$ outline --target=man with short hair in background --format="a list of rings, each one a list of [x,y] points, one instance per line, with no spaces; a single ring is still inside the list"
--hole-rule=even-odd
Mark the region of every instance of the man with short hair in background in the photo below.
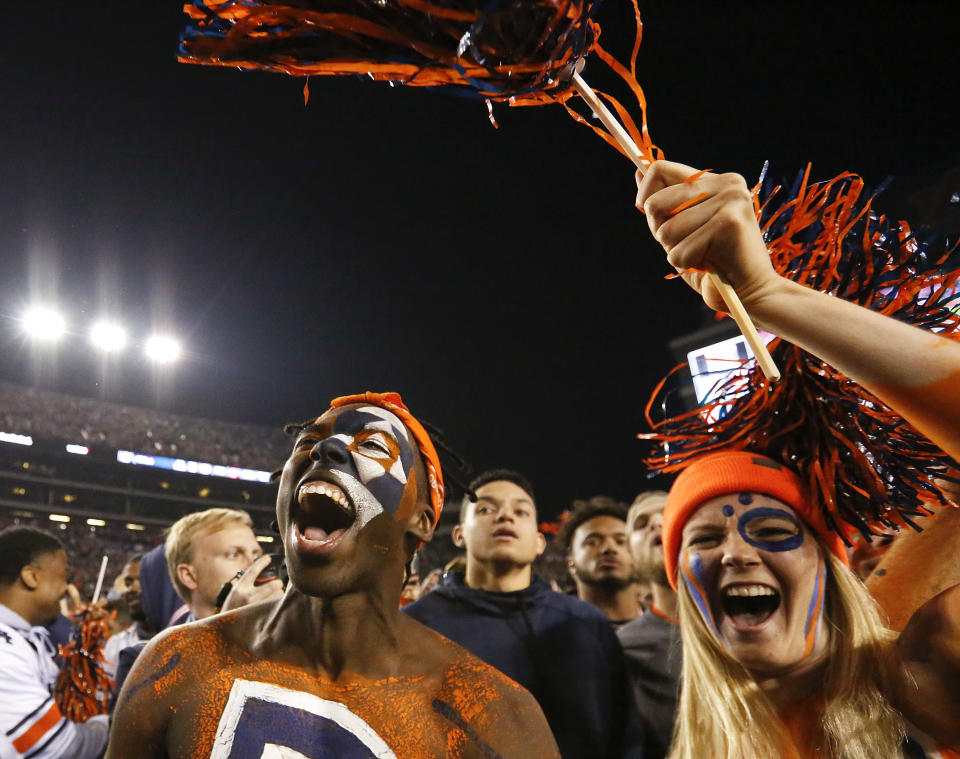
[[[602,759],[641,756],[642,728],[637,717],[625,673],[622,651],[605,616],[589,605],[553,590],[532,575],[531,565],[547,546],[539,527],[532,486],[520,473],[499,468],[480,475],[469,485],[477,500],[464,499],[453,542],[466,551],[466,574],[445,576],[444,582],[420,600],[403,608],[404,612],[456,642],[529,690],[540,704],[557,741],[563,759]]]
[[[247,604],[281,595],[284,587],[278,578],[256,586],[257,575],[270,563],[270,557],[265,555],[253,531],[251,517],[245,511],[225,508],[213,508],[184,516],[169,528],[163,548],[167,574],[177,594],[191,611],[186,618],[163,620],[160,630],[181,620],[187,622],[207,618],[221,611],[217,604],[219,594],[228,581],[234,586],[224,602],[224,610],[235,609]],[[119,650],[114,694],[118,695],[131,668],[146,644],[146,639]],[[159,582],[154,582],[149,595],[153,598],[142,598],[147,616],[156,616],[158,609],[151,615],[147,605],[160,605],[166,592]],[[159,580],[156,548],[142,558],[143,569],[149,571],[153,580]]]
[[[653,599],[650,611],[621,627],[617,633],[627,658],[627,670],[645,727],[645,759],[663,759],[669,750],[676,713],[682,657],[679,625],[677,621],[677,596],[669,584],[664,566],[661,532],[662,518],[667,496],[665,491],[647,491],[637,496],[628,513],[629,545],[638,579],[651,585]]]
[[[626,523],[626,505],[605,496],[596,496],[586,501],[575,501],[571,512],[558,534],[558,539],[567,552],[567,566],[575,582],[579,599],[597,607],[605,614],[616,629],[640,615],[639,591],[628,546]]]
[[[27,756],[33,759],[93,759],[101,754],[107,742],[107,717],[99,714],[83,723],[72,722],[62,715],[53,694],[59,670],[54,658],[55,651],[44,626],[54,620],[59,612],[59,602],[67,587],[68,563],[64,548],[57,538],[42,530],[26,527],[11,527],[0,532],[0,735],[5,736],[19,756]]]
[[[248,580],[238,589],[245,591],[242,603],[236,602],[229,604],[231,608],[280,595],[283,589],[279,578],[255,587],[252,580],[269,562],[254,534],[250,517],[245,511],[223,508],[213,508],[184,516],[170,527],[165,542],[165,553],[169,575],[177,592],[190,608],[195,619],[203,619],[218,612],[217,598],[226,583],[240,578],[252,565],[259,564],[249,574]]]

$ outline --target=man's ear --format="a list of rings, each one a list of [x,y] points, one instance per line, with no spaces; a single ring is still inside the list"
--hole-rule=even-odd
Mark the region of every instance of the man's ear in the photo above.
[[[543,554],[547,546],[547,541],[545,535],[541,532],[537,532],[537,549],[536,554],[538,557]]]
[[[432,508],[429,504],[417,509],[417,510],[409,519],[407,523],[407,533],[415,536],[420,543],[428,542],[432,539],[434,531],[434,522]]]
[[[458,523],[453,529],[451,535],[454,545],[461,548],[465,548],[465,541],[462,526]]]
[[[568,555],[566,559],[566,564],[568,571],[572,577],[577,577],[576,569],[575,565],[571,557]]]
[[[190,564],[182,563],[177,566],[176,571],[177,576],[181,584],[192,591],[198,589],[198,584],[194,568]]]
[[[37,567],[31,564],[29,564],[21,568],[20,573],[20,578],[24,585],[30,590],[36,590],[40,582],[37,572]]]

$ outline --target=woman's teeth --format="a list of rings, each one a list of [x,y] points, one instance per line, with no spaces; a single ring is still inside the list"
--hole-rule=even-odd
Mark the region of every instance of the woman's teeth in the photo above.
[[[723,590],[725,595],[730,596],[744,597],[761,596],[773,596],[777,593],[773,589],[767,586],[758,584],[752,584],[750,585],[741,585],[729,586]]]

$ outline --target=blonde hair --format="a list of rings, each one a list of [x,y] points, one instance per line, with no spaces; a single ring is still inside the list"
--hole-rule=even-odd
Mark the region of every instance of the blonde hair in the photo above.
[[[169,576],[178,595],[185,601],[189,601],[191,593],[190,589],[183,585],[177,576],[177,567],[181,564],[189,563],[193,560],[194,542],[199,538],[222,530],[231,525],[239,523],[252,528],[252,519],[245,511],[226,508],[212,508],[204,511],[191,513],[178,520],[169,528],[165,541],[165,556]]]
[[[838,558],[824,548],[817,539],[828,566],[826,617],[829,633],[823,691],[824,712],[819,722],[821,747],[831,759],[902,759],[901,744],[905,734],[903,717],[883,695],[889,692],[890,673],[885,654],[897,636],[884,625],[880,610],[861,582]],[[684,584],[679,589],[679,614],[683,643],[682,687],[670,759],[770,759],[799,756],[772,703],[745,667],[724,651],[707,626]]]
[[[658,490],[652,490],[643,492],[636,496],[627,513],[626,523],[628,532],[632,531],[633,523],[639,514],[654,511],[663,511],[665,507],[668,494],[666,491]]]

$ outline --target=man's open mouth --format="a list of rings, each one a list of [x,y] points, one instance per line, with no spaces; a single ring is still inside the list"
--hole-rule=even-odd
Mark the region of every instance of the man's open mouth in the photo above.
[[[516,538],[518,537],[515,531],[509,528],[499,528],[493,532],[493,538]]]
[[[338,485],[327,481],[315,480],[301,485],[297,492],[297,508],[295,514],[295,525],[300,536],[307,541],[320,544],[334,544],[354,524],[355,518],[354,508],[347,495]]]
[[[738,583],[724,587],[721,593],[721,600],[723,612],[731,621],[736,628],[746,628],[758,626],[765,622],[780,607],[781,597],[778,591],[767,585],[756,583]]]

